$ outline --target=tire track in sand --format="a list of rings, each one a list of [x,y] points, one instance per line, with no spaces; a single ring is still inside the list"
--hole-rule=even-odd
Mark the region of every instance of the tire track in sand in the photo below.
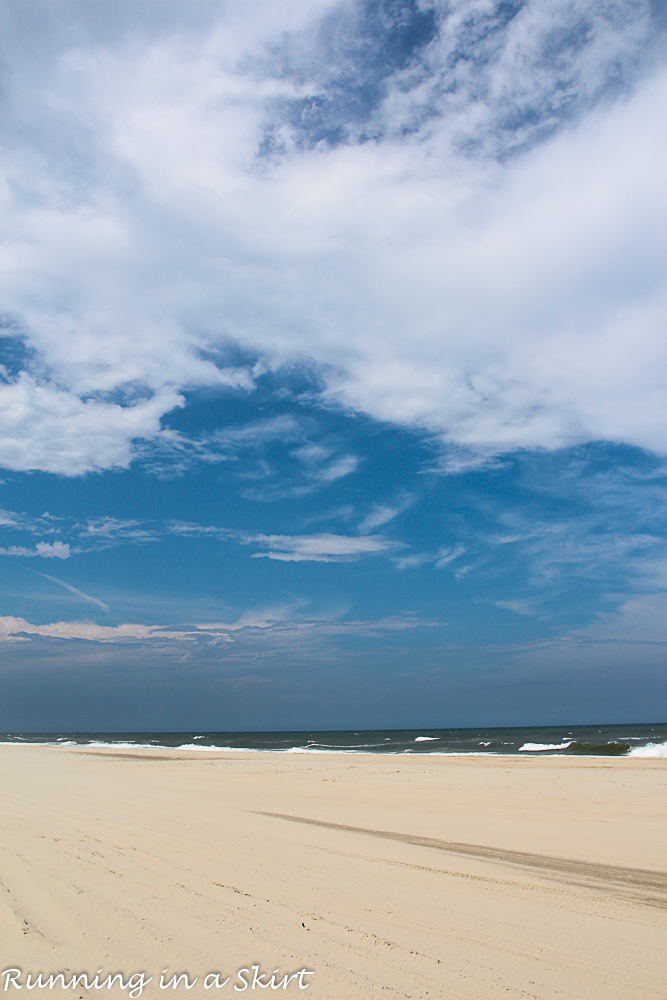
[[[534,873],[548,879],[615,894],[635,903],[667,908],[667,872],[581,861],[527,852],[464,843],[361,827],[271,812],[255,811],[256,815],[345,832],[360,834],[445,852],[485,862],[506,865]]]

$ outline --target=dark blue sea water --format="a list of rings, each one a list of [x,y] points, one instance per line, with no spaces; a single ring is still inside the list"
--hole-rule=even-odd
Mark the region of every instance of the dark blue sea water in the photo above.
[[[576,726],[501,728],[270,732],[208,732],[88,733],[0,733],[0,742],[69,746],[85,745],[124,748],[184,748],[197,750],[274,751],[297,753],[365,753],[458,754],[591,755],[646,757],[667,757],[667,723],[633,725]]]

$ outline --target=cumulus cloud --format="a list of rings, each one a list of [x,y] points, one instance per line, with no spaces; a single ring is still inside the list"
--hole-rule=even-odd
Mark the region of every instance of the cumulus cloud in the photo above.
[[[46,558],[54,558],[67,559],[70,555],[70,545],[59,541],[55,541],[51,543],[45,542],[38,542],[35,547],[39,556]]]
[[[3,432],[0,441],[0,465],[19,471],[35,469],[69,475],[79,475],[88,471],[113,467],[128,467],[132,457],[132,442],[135,438],[156,437],[160,429],[160,419],[165,411],[182,404],[182,397],[172,390],[162,389],[148,400],[128,406],[91,399],[81,399],[73,389],[62,389],[45,380],[39,381],[27,373],[21,373],[16,380],[0,386],[0,422]]]
[[[527,2],[514,9],[481,1],[406,5],[414,30],[410,49],[385,4],[204,3],[195,16],[177,7],[118,3],[106,18],[74,0],[57,10],[4,3],[5,145],[0,165],[2,229],[0,304],[32,350],[26,369],[0,384],[1,465],[71,474],[129,464],[140,440],[159,440],[163,414],[184,403],[183,390],[215,385],[251,392],[258,369],[232,360],[232,343],[274,368],[298,358],[319,372],[328,399],[384,420],[429,430],[472,459],[518,448],[553,448],[575,441],[606,439],[664,452],[667,193],[665,187],[667,76],[658,57],[665,40],[647,2]],[[352,455],[321,467],[319,475],[346,475],[355,459]]]

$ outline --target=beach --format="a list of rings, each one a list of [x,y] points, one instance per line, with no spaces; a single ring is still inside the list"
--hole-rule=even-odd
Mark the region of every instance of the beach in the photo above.
[[[0,980],[7,996],[145,996],[170,995],[198,997],[283,993],[329,1000],[402,997],[471,1000],[522,997],[544,1000],[664,1000],[667,887],[667,761],[663,759],[449,755],[239,752],[7,745],[0,747],[1,821],[0,970],[19,970]],[[26,974],[87,974],[91,986],[36,988],[25,994]],[[125,977],[101,993],[92,981],[98,970]],[[172,976],[184,973],[190,985],[168,986]]]

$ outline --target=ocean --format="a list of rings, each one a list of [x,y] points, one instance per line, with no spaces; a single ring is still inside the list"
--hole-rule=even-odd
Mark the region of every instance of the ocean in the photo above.
[[[0,734],[0,743],[27,743],[54,746],[87,746],[125,748],[172,748],[213,751],[276,751],[289,753],[458,754],[601,756],[667,757],[667,723],[660,724],[496,728],[311,731],[279,732],[238,732],[10,733]]]

